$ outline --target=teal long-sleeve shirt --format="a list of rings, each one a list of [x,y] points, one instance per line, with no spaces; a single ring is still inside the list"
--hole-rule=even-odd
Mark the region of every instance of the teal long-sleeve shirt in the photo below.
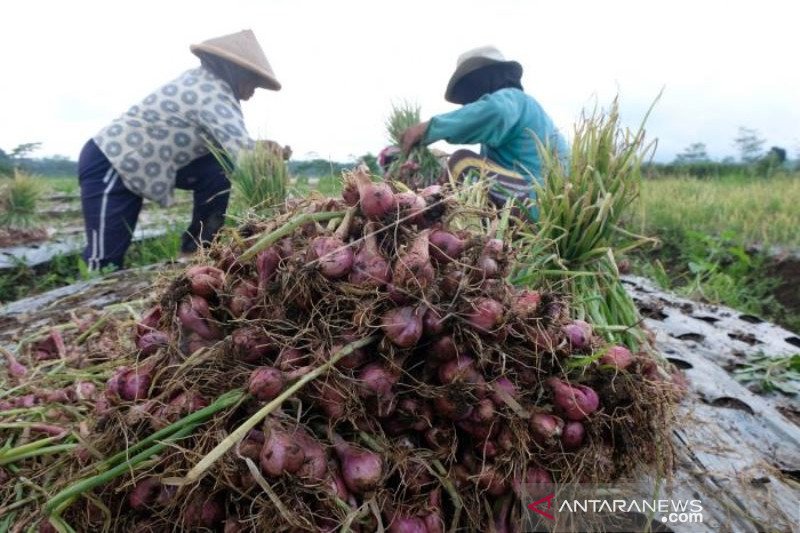
[[[451,112],[434,116],[430,119],[423,143],[428,144],[441,140],[454,144],[481,144],[481,155],[499,165],[519,173],[527,179],[535,178],[541,181],[541,164],[534,135],[543,143],[558,150],[559,157],[565,162],[569,154],[566,141],[539,103],[531,96],[516,88],[505,88],[483,96],[478,100]]]

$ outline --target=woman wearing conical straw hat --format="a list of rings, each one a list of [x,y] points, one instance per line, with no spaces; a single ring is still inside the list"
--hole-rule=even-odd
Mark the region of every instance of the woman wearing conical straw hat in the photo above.
[[[468,172],[477,172],[492,180],[489,196],[496,205],[503,206],[510,196],[524,203],[536,197],[532,183],[534,179],[541,179],[541,164],[535,139],[539,139],[547,148],[556,150],[563,161],[568,157],[567,143],[541,105],[531,96],[525,93],[521,84],[523,68],[518,62],[506,60],[502,53],[494,46],[484,46],[467,51],[459,56],[455,70],[450,79],[444,96],[448,102],[462,104],[462,108],[432,118],[409,128],[403,135],[403,151],[408,153],[413,146],[420,143],[425,145],[441,140],[456,144],[481,144],[480,155],[468,150],[458,150],[448,159],[448,167],[452,175],[460,179]],[[528,213],[533,220],[538,219],[538,211],[531,201]]]
[[[240,101],[250,99],[258,87],[278,91],[281,87],[253,31],[244,31],[211,39],[190,47],[191,52],[200,58],[201,65],[185,72],[156,90],[108,125],[85,144],[79,159],[79,177],[87,243],[83,256],[90,269],[95,270],[110,265],[121,268],[134,231],[144,197],[165,207],[173,204],[174,188],[192,190],[194,198],[192,221],[182,239],[182,252],[191,253],[200,244],[207,244],[222,226],[228,202],[230,185],[222,165],[209,151],[209,144],[214,145],[234,163],[241,153],[256,147],[245,128]]]

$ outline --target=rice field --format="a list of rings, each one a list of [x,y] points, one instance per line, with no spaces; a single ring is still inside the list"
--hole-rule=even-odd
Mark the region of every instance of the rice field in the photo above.
[[[775,176],[771,178],[730,176],[705,180],[680,176],[647,180],[643,183],[641,209],[636,219],[637,227],[644,225],[644,233],[656,236],[666,233],[683,233],[689,230],[714,235],[732,233],[749,245],[777,246],[796,249],[800,247],[800,172]]]

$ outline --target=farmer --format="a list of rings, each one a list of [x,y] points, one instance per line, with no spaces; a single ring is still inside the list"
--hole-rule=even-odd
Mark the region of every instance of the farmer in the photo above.
[[[194,252],[199,244],[208,244],[223,225],[229,197],[230,184],[221,165],[209,150],[209,143],[221,149],[234,162],[242,152],[254,148],[255,142],[249,136],[244,124],[240,102],[252,97],[257,87],[279,91],[281,86],[252,31],[245,31],[208,40],[190,47],[191,52],[200,58],[201,65],[184,73],[158,89],[103,129],[85,144],[80,155],[78,168],[87,243],[83,256],[90,269],[95,270],[110,265],[121,269],[125,254],[130,244],[144,197],[165,207],[173,204],[175,187],[193,191],[194,201],[191,223],[182,237],[181,250],[184,254]],[[260,141],[274,151],[276,144],[271,141]]]
[[[441,140],[454,144],[481,144],[480,155],[465,149],[457,150],[448,160],[449,171],[457,180],[462,180],[468,171],[475,171],[494,180],[488,194],[497,206],[503,206],[510,195],[522,202],[535,198],[533,179],[541,182],[542,170],[535,138],[551,150],[556,150],[561,160],[565,162],[569,152],[565,140],[539,103],[531,96],[524,92],[521,83],[522,67],[517,61],[507,61],[499,50],[489,45],[465,52],[458,59],[456,68],[449,81],[445,94],[445,100],[464,106],[454,111],[434,116],[428,121],[417,124],[404,131],[401,149],[407,154],[418,142],[426,145]],[[538,219],[538,209],[530,206],[528,213],[533,220]]]

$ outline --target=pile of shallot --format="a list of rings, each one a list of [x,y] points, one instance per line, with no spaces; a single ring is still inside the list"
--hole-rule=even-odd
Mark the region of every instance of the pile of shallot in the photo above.
[[[88,530],[110,518],[93,507],[92,498],[109,506],[113,530],[316,531],[352,530],[433,533],[452,529],[510,531],[545,484],[615,480],[637,465],[657,463],[665,448],[669,409],[674,397],[669,374],[647,353],[605,344],[588,323],[571,317],[569,303],[552,290],[514,287],[505,281],[515,257],[506,240],[448,226],[449,215],[459,208],[439,185],[403,193],[359,169],[345,176],[342,199],[297,202],[275,219],[250,223],[218,239],[210,254],[172,281],[134,329],[139,362],[116,370],[97,406],[93,450],[111,454],[211,404],[220,395],[237,387],[247,391],[246,399],[200,426],[174,450],[169,448],[130,475],[100,487],[64,515],[77,529]],[[177,486],[164,481],[185,475],[199,459],[256,412],[278,398],[279,404],[193,485]],[[287,398],[285,392],[300,381],[305,384]],[[334,357],[339,359],[322,373],[317,371]],[[365,338],[357,349],[342,350]]]

